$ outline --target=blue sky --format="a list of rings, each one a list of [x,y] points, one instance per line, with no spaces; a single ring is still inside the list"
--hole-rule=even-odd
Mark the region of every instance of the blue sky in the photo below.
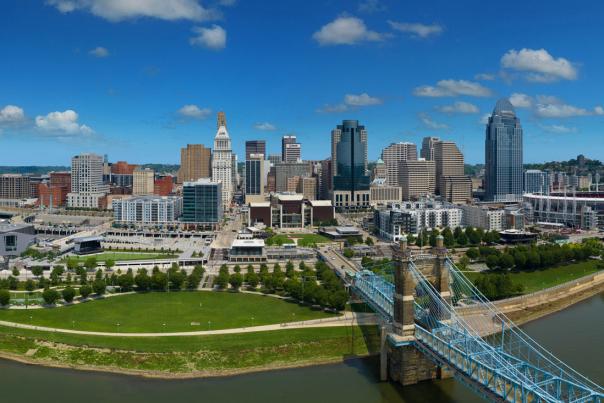
[[[5,0],[0,7],[0,165],[68,164],[71,156],[80,152],[106,153],[112,161],[179,163],[179,148],[188,143],[213,144],[216,111],[225,110],[234,150],[242,157],[245,139],[267,139],[269,152],[278,154],[281,134],[296,133],[306,159],[322,159],[329,155],[329,131],[343,119],[359,119],[369,130],[369,159],[376,159],[387,144],[400,141],[421,142],[422,136],[433,135],[457,141],[470,163],[484,161],[484,115],[491,111],[498,97],[511,96],[525,129],[525,162],[573,158],[579,153],[602,160],[604,149],[601,126],[604,122],[604,55],[598,46],[604,32],[601,20],[604,2],[578,2],[574,10],[564,1],[535,2],[435,1],[404,2],[384,0],[277,1],[225,0]]]

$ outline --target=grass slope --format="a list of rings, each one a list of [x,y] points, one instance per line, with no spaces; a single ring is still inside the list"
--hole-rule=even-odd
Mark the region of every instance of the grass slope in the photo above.
[[[0,320],[17,322],[49,327],[94,331],[117,332],[167,332],[211,330],[271,324],[328,317],[332,314],[312,310],[308,307],[274,298],[251,294],[222,292],[186,292],[132,294],[113,297],[60,308],[28,310],[0,310]]]
[[[144,260],[148,260],[167,259],[176,257],[176,255],[165,253],[155,253],[133,252],[101,252],[103,253],[75,257],[70,255],[69,259],[73,259],[78,261],[80,263],[84,263],[88,257],[92,257],[96,258],[98,262],[103,262],[110,259],[116,261]]]
[[[273,368],[283,365],[295,365],[314,362],[335,361],[351,355],[362,356],[379,350],[379,337],[376,327],[344,327],[296,329],[228,335],[184,337],[144,338],[122,338],[70,335],[0,327],[0,352],[23,356],[29,351],[29,358],[38,362],[74,366],[82,365],[120,370],[157,371],[174,374],[201,371],[217,373],[224,371],[237,371],[253,368]]]

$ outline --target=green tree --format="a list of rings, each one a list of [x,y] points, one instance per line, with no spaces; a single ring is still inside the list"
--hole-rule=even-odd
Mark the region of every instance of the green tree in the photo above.
[[[8,290],[4,289],[0,289],[0,306],[6,306],[9,304],[10,300],[10,293]]]
[[[259,278],[257,274],[253,271],[251,273],[247,273],[246,277],[246,281],[250,289],[255,290],[257,287],[259,283]]]
[[[105,266],[107,270],[111,270],[115,265],[115,261],[112,259],[109,259],[105,260]]]
[[[443,239],[445,247],[450,248],[454,246],[455,244],[455,239],[453,234],[450,228],[446,227],[442,232],[441,234],[443,237]]]
[[[369,246],[373,246],[374,244],[374,242],[372,238],[368,236],[365,240],[365,244]]]
[[[511,269],[514,265],[515,261],[513,256],[508,253],[505,253],[500,256],[499,261],[499,265],[502,269],[506,270]]]
[[[234,269],[232,270],[236,273],[240,273],[241,271],[241,267],[239,265],[235,265]]]
[[[66,301],[64,302],[70,303],[72,302],[76,294],[75,290],[71,287],[69,286],[65,288],[64,288],[61,293],[63,298]]]
[[[489,269],[495,269],[499,264],[499,257],[495,255],[488,255],[486,259],[486,264]]]
[[[137,287],[137,290],[142,291],[146,291],[150,289],[151,285],[151,279],[148,274],[146,270],[139,270],[136,275],[134,279],[134,281]]]
[[[80,296],[84,299],[88,298],[88,297],[92,292],[92,288],[88,285],[84,285],[79,288],[79,290]]]
[[[47,289],[43,291],[42,296],[42,297],[46,304],[51,305],[53,305],[59,300],[60,296],[58,292],[56,290],[52,289]]]
[[[97,267],[97,261],[96,257],[92,256],[90,256],[86,258],[84,265],[89,271],[91,271]]]
[[[131,291],[135,283],[134,277],[131,269],[129,269],[126,273],[121,275],[117,277],[117,283],[120,287],[122,291]]]
[[[343,254],[345,257],[350,259],[351,258],[354,256],[354,252],[350,248],[346,248],[343,250]]]
[[[480,255],[478,249],[471,247],[473,248],[469,248],[466,252],[466,256],[470,259],[473,260],[477,259]]]
[[[92,284],[92,288],[95,294],[99,295],[103,295],[105,293],[106,289],[106,284],[104,280],[100,279],[96,279]]]
[[[464,232],[462,232],[456,239],[457,244],[462,247],[463,247],[467,245],[469,241],[468,238]]]
[[[229,278],[229,283],[234,290],[238,291],[241,286],[243,282],[243,276],[238,272],[234,272],[236,273],[231,274]]]
[[[166,289],[168,285],[168,279],[166,274],[160,271],[159,271],[151,275],[151,285],[153,289],[162,291],[166,290]]]
[[[34,276],[42,276],[43,274],[43,267],[39,266],[35,266],[31,268],[31,271]]]
[[[229,281],[230,277],[229,276],[228,271],[226,272],[220,272],[216,279],[216,285],[221,289],[226,289],[228,286]]]
[[[74,258],[68,258],[67,261],[67,266],[68,270],[73,271],[74,271],[79,267],[78,260]]]
[[[25,290],[29,292],[31,292],[35,290],[35,284],[32,279],[28,279],[25,283]]]

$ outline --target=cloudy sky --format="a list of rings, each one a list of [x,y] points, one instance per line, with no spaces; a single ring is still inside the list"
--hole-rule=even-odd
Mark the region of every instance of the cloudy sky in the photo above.
[[[587,1],[575,10],[563,1],[538,2],[430,1],[403,2],[392,0],[260,0],[5,0],[0,7],[0,165],[67,164],[71,155],[81,152],[108,153],[110,160],[126,159],[132,162],[179,162],[179,148],[188,143],[213,144],[216,111],[225,110],[235,152],[242,156],[245,139],[267,139],[270,153],[279,153],[279,136],[294,132],[302,143],[304,159],[322,159],[329,155],[329,132],[341,119],[358,119],[369,129],[369,159],[376,159],[385,145],[400,141],[421,142],[422,136],[433,135],[459,142],[469,163],[484,161],[484,120],[499,97],[510,97],[525,127],[525,161],[568,159],[580,153],[604,160],[603,130],[604,118],[604,57],[598,46],[604,32],[601,20],[604,4]]]

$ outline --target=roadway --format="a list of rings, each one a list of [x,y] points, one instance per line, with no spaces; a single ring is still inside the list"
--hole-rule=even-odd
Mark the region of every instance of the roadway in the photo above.
[[[359,271],[359,268],[352,262],[337,251],[334,246],[322,246],[317,249],[318,253],[328,265],[334,270],[335,270],[344,278],[345,271],[348,270],[355,272]]]

